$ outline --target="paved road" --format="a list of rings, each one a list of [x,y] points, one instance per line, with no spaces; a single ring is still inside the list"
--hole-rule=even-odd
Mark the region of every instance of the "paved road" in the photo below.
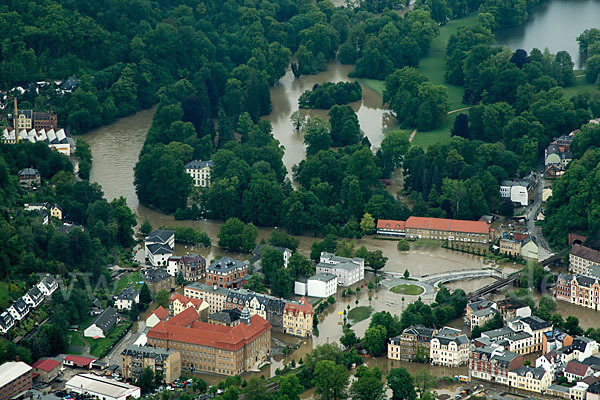
[[[145,328],[145,321],[137,321],[136,325],[138,329],[131,328],[127,333],[111,350],[102,360],[106,362],[110,365],[121,365],[121,354],[124,349],[135,342],[137,339],[143,332]]]
[[[546,240],[543,235],[540,227],[535,225],[535,219],[542,203],[543,189],[545,184],[542,171],[543,166],[539,166],[536,175],[536,182],[534,200],[525,210],[525,214],[527,218],[527,227],[529,232],[536,238],[539,250],[538,257],[538,261],[541,261],[549,257],[553,254]]]

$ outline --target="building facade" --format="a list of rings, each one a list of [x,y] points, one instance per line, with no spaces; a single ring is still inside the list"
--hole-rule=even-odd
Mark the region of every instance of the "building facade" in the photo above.
[[[142,272],[142,278],[149,288],[152,294],[155,294],[160,291],[163,290],[170,292],[173,287],[174,278],[163,268],[148,268]]]
[[[249,311],[250,315],[259,315],[268,321],[275,332],[284,332],[284,309],[287,301],[269,295],[261,294],[243,289],[236,289],[234,290],[229,290],[227,296],[225,304],[225,309],[236,309],[241,312],[245,308]]]
[[[499,242],[499,253],[502,254],[508,255],[513,257],[517,257],[521,255],[521,242],[513,239],[502,238]]]
[[[469,372],[471,377],[505,385],[509,385],[509,379],[508,377],[509,371],[522,367],[524,362],[523,356],[506,350],[500,346],[493,345],[479,347],[472,349],[471,356],[469,362]]]
[[[38,375],[35,379],[36,382],[48,383],[52,381],[59,376],[60,370],[62,366],[62,362],[51,358],[45,358],[39,360],[32,364],[33,373]]]
[[[284,308],[283,315],[283,328],[284,332],[290,335],[304,337],[311,336],[313,331],[313,321],[314,311],[312,306],[303,296],[299,302],[287,302]]]
[[[237,288],[242,287],[246,276],[248,275],[248,261],[240,261],[227,257],[222,257],[222,258],[214,262],[208,266],[206,274],[206,283],[209,285],[214,285],[225,288]]]
[[[388,340],[387,358],[396,360],[407,361],[419,361],[424,362],[429,359],[430,351],[430,343],[433,336],[438,331],[431,328],[427,328],[423,326],[410,326],[403,331],[401,335]]]
[[[230,376],[258,370],[269,361],[271,345],[271,326],[266,320],[258,315],[250,317],[249,312],[246,308],[241,315],[239,324],[232,327],[195,321],[185,326],[172,325],[167,321],[158,324],[147,333],[148,344],[157,348],[178,351],[181,355],[182,369]]]
[[[206,276],[206,260],[201,256],[197,254],[191,254],[180,257],[177,264],[177,274],[180,270],[183,275],[185,280],[189,282],[193,282],[201,279]]]
[[[588,266],[589,267],[593,265],[600,265],[600,251],[578,244],[576,244],[571,247],[569,254],[569,271],[573,274],[590,275]]]
[[[336,275],[327,273],[319,273],[309,278],[308,278],[306,287],[308,296],[313,297],[326,298],[333,295],[337,292],[337,288],[338,284]]]
[[[187,174],[191,176],[193,180],[194,186],[199,187],[209,187],[211,182],[211,171],[213,164],[211,160],[205,161],[197,160],[193,160],[185,165],[185,169]]]
[[[508,375],[509,381],[509,386],[515,388],[532,392],[541,393],[545,392],[552,382],[552,375],[543,368],[536,368],[525,365],[515,370],[510,371]]]
[[[12,361],[0,365],[0,400],[7,400],[32,388],[32,368],[24,362],[18,361]]]
[[[52,112],[34,112],[33,127],[34,129],[39,130],[43,129],[48,130],[52,129],[57,130],[58,128],[58,122],[56,114]]]
[[[169,311],[171,315],[176,316],[184,311],[189,308],[194,308],[198,314],[201,321],[206,321],[209,313],[209,306],[207,302],[203,300],[175,293],[174,293],[171,298],[169,305]]]
[[[149,368],[155,373],[162,373],[166,383],[170,383],[181,377],[181,357],[178,352],[147,346],[138,346],[132,345],[123,350],[121,363],[122,375],[124,379],[135,381],[145,368]]]
[[[330,253],[323,252],[320,257],[320,261],[317,265],[316,270],[317,273],[327,273],[336,275],[338,279],[338,285],[347,287],[357,283],[364,279],[364,259],[356,257],[352,258],[340,257]]]
[[[432,338],[430,346],[430,354],[431,364],[436,365],[450,367],[456,367],[467,364],[469,360],[470,348],[470,342],[466,335],[462,334],[460,330],[448,327],[445,327],[437,333]]]
[[[209,309],[209,313],[214,313],[222,310],[226,308],[226,301],[228,294],[228,290],[224,288],[216,286],[211,286],[201,283],[195,282],[184,287],[184,294],[185,296],[197,299],[201,299],[208,303]]]
[[[475,243],[489,243],[490,239],[490,226],[484,221],[471,221],[435,218],[421,217],[409,217],[406,222],[406,237],[413,239],[422,238],[440,240],[457,241]]]
[[[133,286],[129,286],[122,290],[120,294],[115,297],[115,308],[120,311],[125,310],[131,310],[134,304],[139,302],[139,293],[137,289]]]

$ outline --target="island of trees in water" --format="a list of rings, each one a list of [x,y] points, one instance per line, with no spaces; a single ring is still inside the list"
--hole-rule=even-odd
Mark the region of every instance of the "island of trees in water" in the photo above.
[[[304,109],[328,109],[335,105],[343,105],[362,99],[362,89],[358,81],[352,82],[341,82],[335,83],[327,82],[320,85],[316,84],[311,90],[307,90],[299,97],[299,108]]]

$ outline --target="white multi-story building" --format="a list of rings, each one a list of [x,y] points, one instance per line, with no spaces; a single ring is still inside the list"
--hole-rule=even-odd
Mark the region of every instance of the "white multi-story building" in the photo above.
[[[533,345],[532,352],[542,351],[543,347],[543,342],[546,332],[552,331],[552,324],[536,316],[531,316],[527,317],[519,317],[507,322],[508,327],[518,332],[523,331],[529,333],[533,338]]]
[[[318,273],[307,280],[307,292],[308,296],[313,297],[326,298],[335,294],[337,290],[338,283],[337,276],[332,274],[326,273]]]
[[[571,248],[569,255],[569,269],[571,273],[591,276],[593,274],[589,267],[600,265],[600,251],[592,249],[588,247],[578,244],[574,244]]]
[[[364,279],[364,259],[356,257],[352,258],[340,257],[330,253],[323,252],[320,257],[320,261],[316,268],[316,273],[327,273],[336,275],[338,279],[338,285],[343,286],[350,286]]]
[[[123,290],[120,294],[115,297],[115,305],[116,309],[121,310],[129,310],[133,307],[134,303],[139,303],[139,293],[133,286],[129,286]]]
[[[545,392],[552,382],[552,375],[542,367],[536,368],[525,365],[517,369],[508,372],[509,386],[520,389],[540,393]]]
[[[533,185],[531,181],[527,179],[525,180],[505,180],[501,182],[500,187],[500,193],[501,197],[509,199],[514,203],[516,203],[522,206],[527,206],[529,202],[533,200]]]
[[[213,164],[213,162],[209,160],[208,161],[194,160],[185,165],[185,169],[187,174],[191,176],[194,182],[194,186],[199,187],[209,187],[211,180],[211,171]]]
[[[457,367],[468,363],[470,355],[470,342],[466,335],[462,334],[460,330],[448,327],[445,327],[432,337],[430,348],[430,357],[432,365],[437,365],[449,367]]]

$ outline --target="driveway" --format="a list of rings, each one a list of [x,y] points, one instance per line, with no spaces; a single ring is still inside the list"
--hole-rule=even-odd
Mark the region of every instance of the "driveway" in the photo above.
[[[133,328],[129,330],[125,336],[118,342],[102,360],[108,363],[108,365],[121,365],[121,354],[125,348],[129,346],[135,342],[145,329],[145,322],[140,320],[135,323]]]
[[[535,225],[535,219],[542,203],[543,190],[545,182],[540,168],[538,168],[538,172],[536,174],[536,182],[534,200],[526,209],[525,214],[527,217],[527,227],[529,232],[536,238],[538,246],[538,261],[541,261],[549,257],[554,254],[551,250],[547,242],[542,233],[541,227]]]

